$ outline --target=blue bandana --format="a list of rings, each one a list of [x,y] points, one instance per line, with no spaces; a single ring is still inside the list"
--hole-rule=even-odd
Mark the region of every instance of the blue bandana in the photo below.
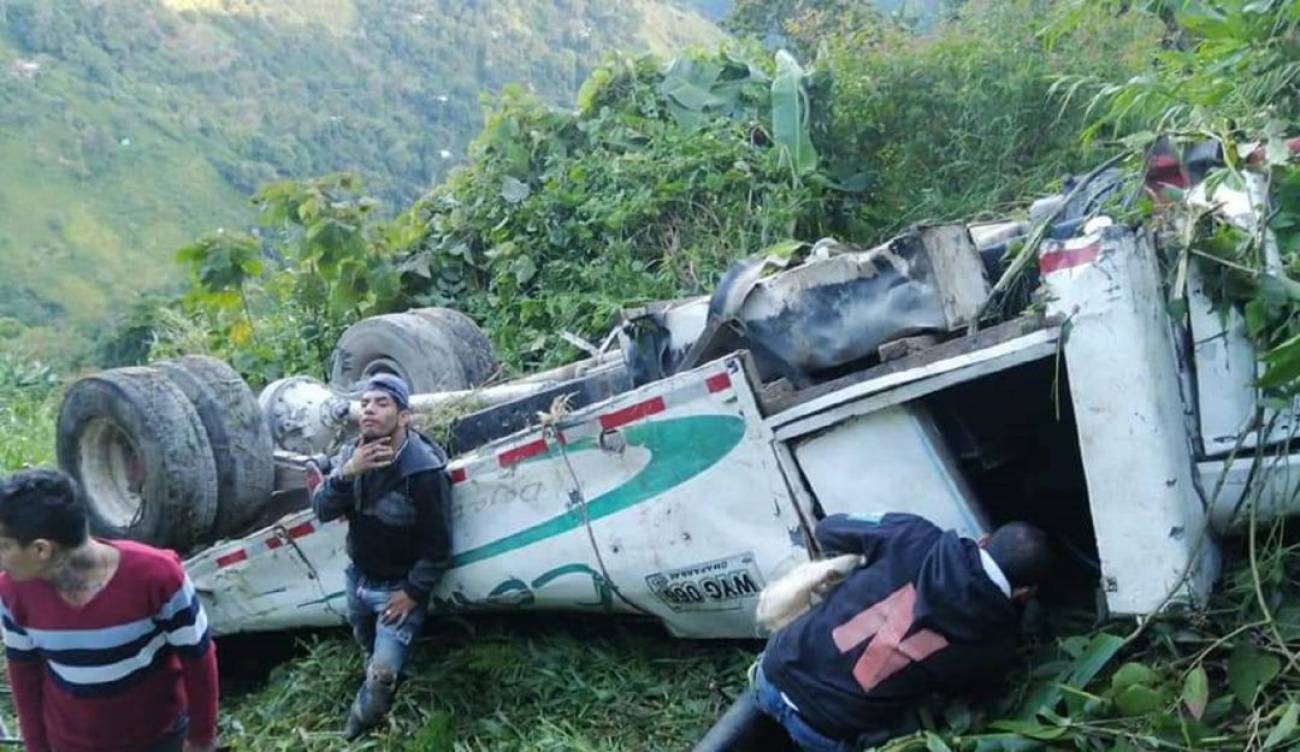
[[[366,386],[366,391],[382,391],[390,395],[401,410],[410,410],[410,392],[406,382],[396,375],[385,373],[380,373],[371,377]]]

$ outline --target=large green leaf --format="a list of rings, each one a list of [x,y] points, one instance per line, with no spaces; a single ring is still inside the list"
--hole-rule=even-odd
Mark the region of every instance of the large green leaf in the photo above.
[[[794,240],[784,240],[768,246],[761,251],[760,255],[776,260],[783,264],[788,264],[795,256],[798,251],[807,245],[804,241]]]
[[[1155,672],[1147,666],[1140,663],[1129,662],[1121,666],[1111,677],[1111,691],[1117,694],[1134,685],[1153,685],[1157,679]]]
[[[729,55],[724,58],[681,57],[670,63],[658,88],[678,125],[689,128],[696,128],[719,116],[732,118],[751,117],[757,114],[754,109],[761,95],[766,96],[767,77],[754,65],[737,57]]]
[[[781,151],[782,160],[796,175],[803,176],[817,169],[818,156],[812,144],[809,126],[809,102],[804,86],[805,72],[792,55],[784,50],[776,54],[777,72],[771,87],[771,103],[774,140]]]
[[[724,68],[713,60],[683,57],[675,60],[671,63],[660,86],[661,93],[668,99],[680,107],[693,112],[702,112],[709,108],[723,106],[728,102],[712,90]]]
[[[260,275],[263,269],[258,241],[250,236],[234,233],[218,233],[206,237],[177,251],[175,258],[186,266],[201,293],[210,296],[219,296],[240,290],[247,281]]]
[[[1252,707],[1257,693],[1280,673],[1281,663],[1277,657],[1261,651],[1248,642],[1242,641],[1235,647],[1228,661],[1228,684],[1239,703],[1246,708]]]
[[[1300,604],[1289,603],[1281,606],[1274,612],[1274,620],[1283,639],[1289,642],[1300,640]]]
[[[1115,706],[1121,714],[1127,717],[1132,717],[1146,715],[1158,709],[1165,703],[1160,692],[1148,686],[1141,684],[1132,684],[1125,688],[1115,696]]]
[[[1265,353],[1261,359],[1265,365],[1265,371],[1258,382],[1261,387],[1267,389],[1292,389],[1300,375],[1300,335],[1286,341]]]

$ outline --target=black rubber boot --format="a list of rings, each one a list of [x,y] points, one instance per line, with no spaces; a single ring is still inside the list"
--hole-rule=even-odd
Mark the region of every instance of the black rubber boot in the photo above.
[[[780,723],[765,714],[758,708],[752,690],[745,690],[735,701],[726,712],[694,747],[692,752],[797,752],[798,748],[789,737]]]

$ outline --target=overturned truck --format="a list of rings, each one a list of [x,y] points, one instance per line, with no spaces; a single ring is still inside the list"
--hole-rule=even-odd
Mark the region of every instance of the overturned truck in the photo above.
[[[1030,221],[918,227],[873,249],[820,242],[799,263],[760,257],[735,264],[711,297],[636,308],[585,361],[501,384],[486,384],[495,368],[487,340],[468,318],[447,309],[426,309],[366,319],[345,332],[333,357],[331,385],[299,376],[269,384],[258,397],[223,363],[199,356],[91,375],[70,387],[59,420],[58,457],[89,491],[95,531],[179,549],[218,634],[343,624],[344,522],[321,523],[309,509],[305,470],[355,431],[355,384],[375,372],[399,373],[413,386],[417,416],[450,425],[454,563],[431,600],[433,610],[540,609],[653,616],[679,637],[757,637],[754,610],[762,586],[819,553],[810,529],[826,514],[909,511],[971,536],[1013,517],[1040,524],[1068,554],[1065,578],[1100,591],[1112,615],[1140,614],[1204,599],[1218,574],[1218,536],[1238,523],[1249,486],[1257,519],[1287,513],[1297,494],[1285,469],[1300,457],[1282,454],[1273,471],[1252,473],[1242,448],[1285,440],[1256,430],[1256,363],[1239,317],[1215,313],[1195,270],[1168,281],[1152,230],[1116,224],[1099,211],[1105,192],[1093,186],[1037,204]],[[1028,236],[1036,236],[1038,303],[986,327],[992,278]],[[1256,227],[1259,184],[1192,193],[1191,199],[1230,213],[1230,222]],[[1190,315],[1180,320],[1167,313],[1169,298],[1186,298]]]

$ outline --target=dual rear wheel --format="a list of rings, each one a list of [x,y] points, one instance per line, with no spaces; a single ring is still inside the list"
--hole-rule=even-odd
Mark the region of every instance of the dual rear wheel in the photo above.
[[[219,538],[238,536],[256,521],[274,489],[274,447],[268,423],[251,389],[229,365],[208,356],[191,355],[142,367],[117,368],[85,377],[70,386],[60,412],[57,435],[58,464],[80,481],[87,495],[92,532],[100,536],[136,540],[185,552]],[[481,385],[497,371],[488,339],[469,318],[448,309],[431,308],[361,320],[343,334],[332,358],[332,386],[343,392],[353,391],[371,375],[385,371],[404,377],[415,394],[459,390]]]

